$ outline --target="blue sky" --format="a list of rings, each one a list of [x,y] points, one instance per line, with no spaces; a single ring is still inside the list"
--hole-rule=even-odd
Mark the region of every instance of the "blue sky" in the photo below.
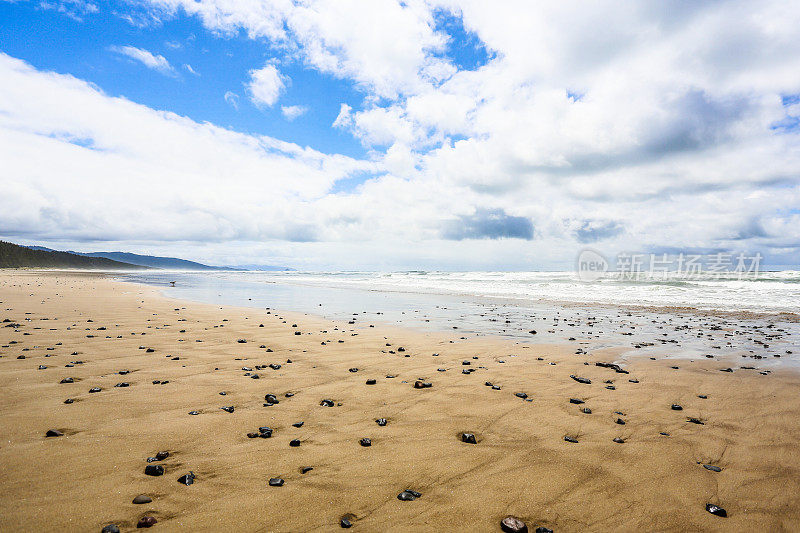
[[[131,8],[127,2],[104,2],[103,9],[96,13],[80,14],[80,20],[53,9],[42,9],[37,2],[0,3],[0,49],[15,57],[23,59],[39,69],[67,73],[96,84],[110,96],[123,96],[152,108],[171,111],[200,122],[206,121],[242,132],[267,135],[330,153],[339,153],[355,157],[365,157],[366,149],[348,132],[330,127],[339,113],[341,102],[357,106],[364,95],[346,81],[322,74],[290,59],[261,40],[251,40],[241,35],[223,36],[209,32],[194,18],[180,15],[142,26],[134,25],[120,16]],[[260,109],[247,98],[244,84],[249,78],[249,71],[263,66],[267,60],[280,60],[282,73],[291,78],[291,83],[276,106]],[[134,46],[165,57],[175,69],[175,75],[164,75],[111,50],[114,46]],[[309,112],[291,122],[281,114],[281,106],[309,106]],[[229,91],[239,94],[238,110],[224,100],[224,94]],[[198,76],[186,70],[184,64],[189,64]]]
[[[623,11],[614,0],[600,0],[578,8],[559,1],[489,3],[482,0],[255,0],[236,2],[221,0],[0,0],[0,212],[0,238],[78,251],[113,250],[181,256],[211,263],[274,263],[313,269],[401,269],[514,270],[570,268],[581,249],[589,245],[607,254],[661,249],[759,251],[774,265],[800,265],[800,7],[782,0],[697,2],[668,6],[660,0],[644,0]]]

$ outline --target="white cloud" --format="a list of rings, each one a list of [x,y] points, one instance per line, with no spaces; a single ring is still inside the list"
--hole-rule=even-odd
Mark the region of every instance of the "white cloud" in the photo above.
[[[4,193],[0,197],[0,226],[4,235],[34,239],[176,241],[290,240],[324,237],[323,215],[314,206],[337,181],[358,173],[379,171],[379,165],[338,155],[328,155],[269,137],[245,135],[208,124],[201,124],[168,112],[156,111],[121,98],[111,98],[89,84],[69,76],[39,71],[19,60],[0,53],[0,147],[0,158],[3,162],[2,179]]]
[[[269,107],[276,103],[280,94],[285,88],[284,77],[273,64],[267,64],[263,68],[255,70],[251,70],[249,74],[251,79],[247,85],[247,88],[253,103],[260,107]]]
[[[125,56],[142,64],[148,68],[155,70],[166,75],[175,75],[175,71],[166,58],[160,55],[154,54],[144,49],[131,46],[111,46],[110,50]]]
[[[192,66],[188,64],[184,64],[183,66],[185,70],[186,70],[190,73],[196,76],[200,76],[200,74],[195,71],[192,67]]]
[[[239,95],[231,91],[227,91],[224,95],[224,100],[235,109],[238,110]]]
[[[209,31],[263,40],[278,60],[297,61],[324,74],[349,81],[365,97],[361,103],[342,104],[333,126],[356,136],[382,171],[366,182],[334,194],[324,188],[311,200],[296,203],[294,191],[271,192],[269,197],[283,199],[268,220],[287,235],[313,234],[321,243],[282,244],[281,253],[321,257],[312,250],[324,250],[342,262],[352,257],[381,262],[366,250],[384,254],[397,264],[417,260],[447,265],[496,259],[495,267],[543,266],[571,257],[580,240],[597,239],[610,250],[634,250],[657,246],[726,247],[782,251],[800,260],[796,221],[800,195],[800,134],[797,127],[798,103],[783,105],[782,96],[800,94],[800,5],[779,0],[665,3],[660,0],[644,0],[623,11],[613,0],[602,0],[577,8],[560,1],[404,0],[309,0],[305,1],[148,0],[161,18],[184,12],[197,17]],[[492,213],[498,220],[528,218],[535,228],[536,244],[522,251],[520,242],[443,242],[443,227],[482,213]],[[447,56],[449,37],[443,16],[476,36],[490,54],[468,70]],[[275,106],[286,85],[274,63],[252,72],[247,91],[259,106]],[[209,196],[213,211],[191,204],[201,221],[236,235],[259,235],[252,221],[224,213]],[[51,120],[43,150],[86,152],[74,144],[93,136]],[[10,190],[29,203],[48,193],[15,181]],[[47,210],[67,225],[87,213]],[[33,118],[24,114],[12,130],[16,139]],[[36,223],[10,220],[3,227],[36,228]],[[149,173],[160,172],[148,153],[141,152]],[[165,155],[158,165],[178,165]],[[224,99],[235,106],[237,97],[229,92]]]
[[[287,120],[292,121],[308,112],[308,107],[297,105],[292,106],[282,106],[281,110],[284,116]]]

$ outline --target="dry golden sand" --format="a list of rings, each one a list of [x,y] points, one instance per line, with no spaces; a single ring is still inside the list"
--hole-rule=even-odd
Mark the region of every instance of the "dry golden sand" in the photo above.
[[[626,376],[592,363],[614,359],[618,351],[575,355],[576,346],[525,346],[499,339],[459,340],[456,334],[429,334],[383,326],[337,324],[309,316],[272,314],[256,309],[223,308],[167,299],[153,289],[87,275],[5,272],[0,274],[0,319],[9,318],[21,326],[0,329],[0,529],[4,531],[97,531],[110,522],[130,531],[144,514],[156,517],[159,530],[222,531],[338,531],[340,517],[352,512],[356,531],[500,531],[499,521],[509,513],[525,519],[532,532],[539,525],[562,531],[800,531],[800,376],[784,370],[764,376],[730,362],[630,359]],[[161,450],[171,451],[162,477],[145,476],[146,458]],[[256,371],[262,379],[247,378],[241,367],[275,362],[283,367]],[[399,502],[396,495],[407,487],[423,493],[417,501]],[[262,425],[276,430],[271,439],[245,437]],[[706,502],[726,508],[726,519],[705,512]],[[191,487],[177,483],[178,477],[192,470],[198,478]],[[464,431],[476,433],[479,444],[463,444],[457,436]],[[583,398],[594,414],[583,414],[568,398]],[[431,389],[415,390],[412,385],[421,376],[434,383]],[[139,493],[152,496],[152,504],[134,505],[131,501]],[[265,393],[278,394],[280,405],[262,405]],[[470,375],[461,374],[465,358],[480,369]],[[570,373],[591,378],[591,386],[572,381]],[[284,477],[284,487],[267,486],[270,477]],[[318,405],[326,397],[342,404],[331,409]],[[63,437],[44,438],[51,427],[65,432]],[[719,465],[719,474],[705,469],[698,462]],[[689,416],[704,419],[705,426],[686,422]],[[534,401],[517,399],[514,392],[526,392]],[[359,446],[361,437],[372,438],[372,447]],[[385,428],[373,422],[380,416],[390,420]],[[577,445],[563,441],[565,434],[579,438]],[[483,385],[486,380],[503,386],[499,391]],[[288,447],[294,437],[303,441],[299,448]],[[64,377],[75,377],[74,384],[58,384]],[[683,404],[683,412],[669,409],[672,403]],[[614,380],[615,390],[606,390],[606,379]],[[235,405],[232,415],[219,408]],[[85,363],[65,368],[74,359]],[[735,373],[718,371],[732,365]]]

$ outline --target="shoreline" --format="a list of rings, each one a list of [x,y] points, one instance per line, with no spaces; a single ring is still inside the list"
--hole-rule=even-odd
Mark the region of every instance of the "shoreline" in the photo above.
[[[218,306],[168,298],[153,287],[76,274],[2,271],[0,275],[1,317],[21,326],[0,329],[0,411],[2,479],[0,529],[12,531],[45,528],[72,531],[99,530],[109,522],[131,531],[143,515],[155,516],[160,530],[331,531],[350,513],[355,531],[440,531],[446,528],[496,532],[504,515],[520,516],[532,531],[539,525],[559,531],[796,529],[800,527],[800,399],[795,397],[800,375],[793,369],[719,371],[742,360],[723,358],[692,360],[625,358],[621,373],[594,363],[616,361],[624,346],[574,353],[581,343],[531,344],[500,338],[416,331],[384,324],[351,324],[298,313]],[[162,450],[170,451],[163,476],[145,476],[146,458]],[[266,425],[275,431],[271,438],[248,438],[246,434]],[[409,488],[423,494],[417,501],[400,502],[396,495]],[[704,511],[707,502],[727,509],[727,519]],[[191,470],[197,476],[194,485],[184,487],[175,480]],[[460,442],[461,432],[475,433],[477,444]],[[275,394],[281,403],[264,407],[264,394]],[[130,501],[143,493],[153,501],[138,506]],[[419,377],[433,384],[428,390],[413,387]],[[285,479],[284,487],[268,486],[272,477]],[[64,436],[45,438],[47,429],[58,429]],[[591,379],[590,385],[577,382],[570,375]],[[373,440],[369,448],[358,444],[365,436]],[[376,418],[387,418],[385,428],[374,423]],[[323,398],[340,405],[320,407]],[[233,404],[233,414],[219,409]]]

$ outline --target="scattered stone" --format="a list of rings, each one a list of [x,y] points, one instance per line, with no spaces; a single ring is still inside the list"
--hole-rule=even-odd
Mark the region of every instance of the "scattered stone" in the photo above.
[[[145,516],[140,518],[137,524],[136,528],[149,528],[157,523],[157,518],[150,516]]]
[[[280,487],[284,485],[284,480],[281,478],[270,478],[269,483],[268,481],[269,486],[278,487]]]
[[[298,428],[302,427],[304,424],[304,422],[302,420],[301,422],[297,422],[292,424],[293,427]]]
[[[376,379],[369,379],[366,381],[366,385],[372,385],[376,384]]]
[[[717,472],[721,472],[722,469],[719,467],[714,465],[706,464],[701,465],[706,469],[710,471]]]
[[[298,439],[294,439],[288,444],[292,447],[299,447],[301,443],[302,442]]]
[[[512,516],[506,516],[501,522],[501,530],[507,533],[527,533],[528,529],[527,525],[520,519],[516,517]]]
[[[621,437],[617,437],[613,439],[613,442],[618,443],[620,444],[625,442],[624,439],[620,438]]]
[[[201,413],[198,411],[191,411],[187,414],[192,415],[198,415]]]
[[[578,443],[578,441],[576,438],[568,436],[564,436],[564,441],[571,443]]]
[[[671,407],[672,410],[679,411],[683,410],[683,408],[681,405],[677,404],[672,404]]]
[[[387,424],[387,419],[383,418],[380,418],[375,420],[375,422],[380,426],[386,426]]]
[[[109,524],[105,526],[102,528],[101,533],[120,533],[120,531],[119,527],[115,524]]]
[[[46,437],[58,437],[63,436],[63,432],[60,431],[55,429],[49,429],[46,433]]]
[[[265,396],[265,401],[269,404],[278,404],[279,400],[277,399],[276,395],[272,394],[268,394],[266,395]]]
[[[367,438],[362,438],[359,442],[362,447],[368,447],[372,445],[371,439]]]
[[[581,404],[585,403],[584,400],[574,398],[570,398],[572,399],[569,399],[569,403],[574,404]]]
[[[75,378],[69,377],[61,380],[60,383],[63,384],[74,383],[74,379]]]
[[[402,501],[412,501],[420,497],[421,497],[421,493],[408,489],[407,489],[398,494],[397,498]]]
[[[706,506],[706,511],[717,516],[723,517],[727,517],[727,513],[725,509],[713,504],[708,503]]]
[[[350,520],[346,518],[341,518],[340,523],[340,527],[345,529],[353,527],[352,526],[352,524]]]
[[[428,382],[422,382],[424,381],[416,380],[414,384],[414,388],[417,389],[430,388],[432,387],[432,383]]]
[[[314,469],[312,468],[314,467],[303,467],[301,470],[301,474],[305,474]]]
[[[473,444],[477,444],[477,440],[474,434],[470,433],[462,433],[460,438],[462,442],[467,443]]]
[[[579,377],[574,375],[570,375],[570,379],[571,378],[576,381],[583,384],[591,384],[591,380],[587,378]]]
[[[225,407],[221,407],[220,409],[229,413],[233,413],[235,408],[233,407],[235,406],[223,406]]]
[[[151,476],[162,476],[165,472],[163,465],[147,465],[145,469],[145,474]]]
[[[584,407],[582,410],[583,413],[588,414],[592,414],[592,410],[588,407]]]
[[[177,481],[180,483],[188,486],[194,483],[196,477],[192,471],[189,472],[189,473],[179,477]]]
[[[334,407],[334,405],[335,405],[333,401],[329,399],[325,399],[320,402],[320,406],[329,407]]]
[[[66,404],[70,404],[74,403],[74,399],[70,398],[68,398],[63,402]]]
[[[522,399],[526,399],[528,396],[526,393],[522,392],[519,392],[515,393],[515,396]]]
[[[144,504],[152,502],[152,498],[146,495],[138,495],[133,499],[132,503],[135,504]]]
[[[102,389],[99,387],[94,387],[89,390],[89,393],[96,393],[101,391]]]
[[[700,425],[704,425],[704,422],[702,421],[698,418],[692,417],[690,417],[686,420],[689,422]]]

